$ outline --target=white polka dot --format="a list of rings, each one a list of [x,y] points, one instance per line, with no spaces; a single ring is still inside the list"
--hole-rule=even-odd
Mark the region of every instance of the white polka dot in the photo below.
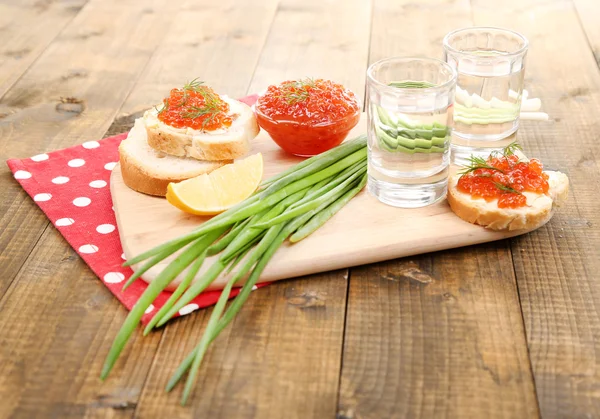
[[[38,155],[32,156],[31,159],[32,160],[36,162],[38,162],[48,160],[49,156],[46,154],[40,154]]]
[[[68,166],[73,167],[80,167],[84,165],[85,165],[85,160],[81,159],[73,159],[68,162]]]
[[[114,231],[115,230],[115,226],[111,224],[101,224],[103,225],[99,225],[96,227],[96,231],[101,234],[108,234]]]
[[[181,315],[185,315],[190,313],[198,309],[200,309],[199,308],[198,304],[192,303],[183,307],[179,310],[179,314]]]
[[[94,149],[99,147],[101,145],[96,141],[90,141],[83,143],[82,146],[87,149]]]
[[[27,171],[21,170],[19,170],[14,173],[14,178],[19,180],[28,179],[32,177],[31,173]]]
[[[107,184],[108,183],[103,180],[95,180],[89,183],[89,185],[90,187],[95,188],[102,188],[106,186]]]
[[[68,182],[69,182],[70,179],[68,177],[60,176],[53,179],[52,178],[52,183],[57,184],[64,184]]]
[[[118,283],[122,282],[125,278],[123,274],[119,272],[108,272],[110,273],[105,274],[103,278],[106,283],[112,283],[110,284]]]
[[[78,197],[73,200],[73,204],[78,207],[83,207],[87,206],[91,203],[91,199],[90,199],[86,197]]]
[[[259,288],[255,285],[253,286],[252,287],[252,291],[256,290]]]
[[[79,247],[79,249],[78,249],[80,253],[89,254],[95,253],[98,251],[98,247],[94,245],[90,244],[86,244],[84,245]]]
[[[155,307],[154,306],[153,304],[149,304],[151,305],[145,310],[145,314],[147,314],[153,311]]]
[[[50,200],[52,197],[53,196],[49,193],[39,193],[41,194],[36,194],[34,197],[34,201],[38,202],[42,202]]]
[[[56,220],[55,225],[55,226],[59,227],[64,226],[69,226],[73,224],[74,222],[75,221],[71,218],[63,218]]]
[[[121,257],[123,260],[127,260],[127,259],[124,253],[123,254],[122,252]]]
[[[116,166],[117,162],[110,162],[106,164],[105,164],[104,168],[107,170],[114,170],[112,169]]]

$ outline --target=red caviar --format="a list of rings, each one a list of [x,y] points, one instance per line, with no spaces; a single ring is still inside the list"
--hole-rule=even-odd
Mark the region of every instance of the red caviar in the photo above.
[[[217,129],[226,128],[230,127],[232,123],[232,115],[229,114],[230,107],[214,90],[197,82],[193,81],[181,89],[176,88],[171,90],[169,97],[163,100],[163,108],[159,110],[158,119],[164,123],[175,128],[191,128],[196,130],[213,131]]]
[[[259,125],[268,132],[275,142],[283,149],[293,154],[304,156],[316,155],[340,144],[352,128],[357,124],[360,117],[360,109],[358,101],[353,93],[339,84],[328,80],[318,79],[306,79],[297,81],[286,81],[276,86],[270,86],[265,94],[257,100],[256,111]]]
[[[461,176],[457,185],[459,191],[467,193],[476,198],[482,198],[489,202],[498,199],[498,208],[517,208],[525,206],[527,202],[523,192],[531,192],[540,194],[547,193],[549,188],[548,175],[544,173],[542,164],[536,159],[532,159],[528,162],[520,161],[516,155],[508,156],[492,156],[486,160],[485,167],[477,168]]]

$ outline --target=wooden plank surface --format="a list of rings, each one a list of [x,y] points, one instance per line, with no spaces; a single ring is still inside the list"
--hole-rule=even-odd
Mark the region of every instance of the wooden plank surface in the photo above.
[[[135,340],[121,360],[119,370],[109,382],[102,383],[98,378],[101,365],[112,339],[125,317],[125,312],[54,228],[44,230],[48,222],[33,203],[10,177],[7,168],[2,168],[1,230],[2,252],[0,258],[2,285],[0,289],[1,367],[0,396],[4,401],[0,407],[0,417],[42,417],[79,418],[84,416],[131,417],[160,338],[158,334],[143,342]],[[136,4],[114,1],[93,1],[88,4],[1,100],[0,107],[10,115],[0,120],[0,149],[3,157],[23,157],[101,137],[111,122],[166,30],[171,3],[164,0]],[[66,105],[66,97],[77,98]]]
[[[347,418],[417,418],[448,417],[531,418],[538,414],[509,249],[505,244],[485,244],[466,250],[460,249],[362,267],[351,270],[338,417]]]
[[[0,2],[0,157],[27,156],[97,138],[107,130],[119,133],[170,87],[197,75],[234,97],[264,89],[269,83],[302,76],[328,76],[362,93],[367,62],[392,55],[417,53],[441,57],[441,39],[448,30],[473,24],[493,24],[523,31],[532,43],[525,83],[533,96],[542,98],[550,123],[523,123],[519,135],[529,154],[540,156],[549,168],[565,170],[570,175],[572,196],[550,225],[520,239],[378,264],[347,270],[279,283],[255,292],[238,318],[221,336],[207,356],[191,408],[178,407],[179,389],[167,396],[162,390],[170,373],[200,335],[210,310],[184,317],[146,339],[134,338],[108,381],[97,380],[103,357],[126,313],[52,227],[3,167],[0,176],[0,417],[332,417],[345,418],[396,417],[599,417],[598,369],[600,330],[598,326],[600,238],[596,197],[600,191],[596,113],[600,110],[597,17],[600,6],[591,0],[512,0],[497,4],[484,1],[364,2],[272,1],[249,4],[235,0],[170,2],[77,0],[61,1]],[[70,96],[83,103],[64,104]]]
[[[586,35],[587,40],[597,63],[600,67],[600,27],[598,24],[598,2],[594,0],[573,0],[574,5],[579,19]]]
[[[600,192],[598,160],[600,149],[595,130],[599,127],[597,115],[600,104],[600,73],[572,4],[566,1],[540,3],[533,0],[506,1],[502,12],[479,3],[474,4],[473,11],[476,24],[509,26],[527,35],[531,43],[526,79],[532,95],[541,98],[545,109],[551,116],[551,123],[525,123],[519,133],[527,152],[540,157],[546,165],[568,173],[571,184],[571,196],[552,223],[534,233],[512,241],[513,254],[534,377],[542,416],[552,418],[600,416],[600,394],[597,389],[600,378],[600,286],[598,273],[600,269],[600,218],[597,197]]]
[[[94,1],[87,5],[61,34],[26,72],[0,102],[0,114],[5,115],[0,120],[0,159],[26,157],[102,137],[131,89],[136,78],[143,69],[167,27],[170,4],[167,0],[156,0],[142,5],[116,1]],[[0,256],[0,296],[4,293],[49,222],[13,179],[7,167],[3,165],[0,169],[0,211],[1,217],[0,240],[3,250]],[[54,229],[49,237],[54,243],[62,239]]]
[[[100,286],[97,278],[65,241],[52,239],[54,231],[46,230],[40,241],[47,244],[36,248],[0,303],[0,418],[80,418],[84,417],[129,418],[133,415],[140,393],[160,339],[160,333],[143,340],[134,336],[133,341],[125,350],[110,380],[103,383],[98,379],[101,367],[112,340],[125,318],[125,313],[120,304],[108,290]]]
[[[61,31],[79,12],[89,0],[76,0],[68,2],[53,2],[25,0],[17,2],[4,2],[0,3],[0,50],[0,99],[7,92],[26,70],[42,53]]]
[[[477,417],[501,418],[536,417],[538,413],[510,252],[505,241],[491,244],[409,258],[351,270],[338,415],[344,418],[384,418]],[[470,1],[446,2],[442,5],[437,1],[418,2],[377,0],[374,7],[370,61],[397,55],[416,55],[441,56],[441,40],[446,33],[455,28],[470,25]],[[436,14],[443,7],[444,19],[424,19],[423,16]]]
[[[181,395],[181,386],[168,395],[162,390],[169,376],[192,346],[204,327],[209,312],[201,316],[189,316],[168,327],[138,408],[138,417],[196,417],[201,416],[229,418],[323,418],[335,416],[338,391],[346,294],[347,274],[344,270],[297,280],[286,281],[263,288],[253,293],[236,319],[215,343],[200,371],[198,383],[189,409],[180,408],[177,403]],[[346,11],[340,13],[335,26],[320,17],[338,14],[340,5],[314,0],[279,1],[249,92],[266,87],[260,80],[275,81],[328,71],[330,77],[344,80],[361,92],[364,80],[361,70],[351,77],[345,67],[352,62],[366,63],[370,23],[368,3],[357,0],[346,2]],[[347,51],[336,52],[336,47],[347,39],[363,41]],[[284,57],[278,56],[287,47],[303,55],[285,53]],[[181,335],[192,336],[190,340],[180,340],[173,337]],[[327,60],[332,53],[339,61]],[[341,29],[352,28],[352,33]]]

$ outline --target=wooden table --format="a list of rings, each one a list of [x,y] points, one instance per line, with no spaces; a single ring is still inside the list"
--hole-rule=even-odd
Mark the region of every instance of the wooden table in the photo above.
[[[163,390],[167,379],[201,334],[210,309],[189,315],[144,339],[137,333],[106,383],[98,379],[104,356],[127,313],[73,251],[3,166],[0,181],[0,418],[158,417],[259,418],[532,418],[600,418],[600,140],[600,30],[598,24],[600,5],[596,0],[419,1],[405,0],[295,0],[233,1],[17,0],[0,2],[0,158],[25,157],[127,130],[141,111],[155,103],[171,87],[198,76],[223,93],[239,97],[288,78],[311,76],[332,78],[363,94],[367,64],[387,56],[419,54],[440,57],[442,36],[454,28],[476,24],[512,28],[525,34],[531,42],[525,85],[533,97],[540,97],[551,118],[548,123],[524,122],[518,134],[527,152],[570,175],[572,196],[550,224],[529,235],[495,243],[413,257],[277,283],[254,293],[234,323],[218,338],[205,361],[189,407],[178,406],[181,388],[168,395]]]

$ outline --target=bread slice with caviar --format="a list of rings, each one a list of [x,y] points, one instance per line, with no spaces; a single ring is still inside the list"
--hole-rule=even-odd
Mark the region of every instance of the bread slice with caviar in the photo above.
[[[124,182],[127,186],[136,191],[155,196],[166,196],[168,183],[177,182],[210,172],[232,161],[230,160],[216,161],[210,162],[181,157],[171,156],[149,147],[145,125],[142,119],[138,118],[126,139],[122,141],[119,147],[120,166]]]
[[[520,177],[527,170],[526,166],[535,161],[529,160],[520,152],[515,152],[513,158],[511,154],[485,160],[482,159],[471,161],[472,165],[467,168],[468,173],[458,174],[450,177],[447,198],[451,208],[460,218],[471,223],[478,224],[494,230],[532,230],[542,226],[552,218],[554,209],[566,201],[568,194],[569,182],[566,174],[556,171],[541,171],[542,165],[536,160],[533,172],[538,171],[539,178],[536,178],[536,173],[526,173],[530,180],[520,181]],[[493,196],[493,187],[498,188],[498,197],[489,196],[485,199],[481,197],[474,197],[469,184],[477,183],[482,189],[488,188]],[[523,187],[527,182],[534,183],[534,188]],[[482,179],[471,179],[478,176]],[[461,181],[462,176],[468,177]],[[524,170],[518,172],[519,167]]]
[[[172,89],[169,97],[165,99],[161,105],[147,111],[142,118],[147,132],[149,145],[154,149],[173,156],[212,161],[230,160],[245,156],[250,150],[250,141],[258,135],[259,129],[253,110],[246,104],[230,98],[216,94],[212,89],[197,81],[192,81],[180,89]]]

